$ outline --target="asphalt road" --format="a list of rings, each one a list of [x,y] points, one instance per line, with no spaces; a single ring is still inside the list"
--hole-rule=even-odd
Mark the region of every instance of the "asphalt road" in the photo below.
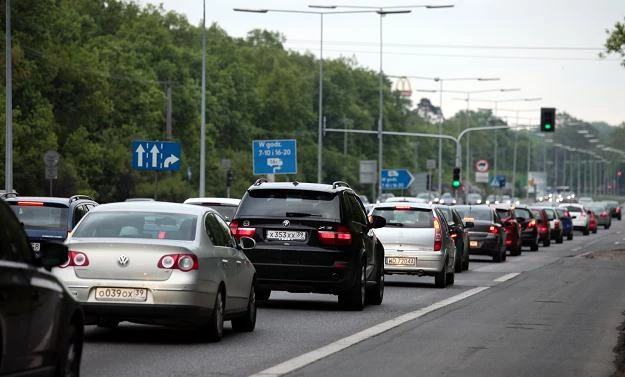
[[[587,236],[576,233],[573,240],[531,252],[525,248],[522,255],[498,264],[481,257],[472,258],[469,271],[456,275],[456,285],[443,289],[435,289],[433,278],[424,277],[388,276],[384,304],[356,312],[340,310],[335,295],[273,293],[270,301],[260,306],[256,331],[248,334],[232,333],[227,325],[225,338],[217,344],[199,342],[193,332],[124,323],[114,330],[87,327],[82,366],[83,376],[249,376],[255,374],[269,376],[285,374],[295,376],[537,376],[610,376],[616,371],[614,350],[625,308],[625,239],[625,222],[614,221],[611,229]]]

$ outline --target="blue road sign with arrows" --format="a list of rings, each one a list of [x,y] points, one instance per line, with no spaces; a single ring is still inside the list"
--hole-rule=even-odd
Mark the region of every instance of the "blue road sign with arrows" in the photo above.
[[[272,174],[297,174],[297,153],[296,140],[292,139],[285,140],[253,140],[253,175]]]
[[[406,169],[382,169],[381,172],[381,185],[382,189],[406,189],[413,183],[414,179],[413,175]]]
[[[147,141],[133,141],[131,150],[132,156],[132,168],[136,170],[169,171],[178,171],[180,167],[181,146],[179,142]]]

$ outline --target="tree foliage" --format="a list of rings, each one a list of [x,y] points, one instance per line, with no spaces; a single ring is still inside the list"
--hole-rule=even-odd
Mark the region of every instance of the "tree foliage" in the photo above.
[[[608,35],[605,45],[606,53],[609,54],[614,53],[619,54],[623,59],[621,63],[625,68],[625,21],[623,22],[617,22],[614,26],[612,30],[607,29],[606,32]]]

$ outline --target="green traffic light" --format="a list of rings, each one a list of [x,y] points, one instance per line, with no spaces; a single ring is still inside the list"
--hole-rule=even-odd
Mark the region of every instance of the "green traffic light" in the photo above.
[[[552,126],[550,125],[552,124],[545,124],[545,129],[550,130]]]
[[[453,181],[452,186],[455,188],[459,188],[460,186],[460,181]]]

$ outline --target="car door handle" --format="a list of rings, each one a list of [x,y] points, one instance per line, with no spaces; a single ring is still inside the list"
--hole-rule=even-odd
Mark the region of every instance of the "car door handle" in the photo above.
[[[221,262],[224,263],[229,263],[229,260],[225,259],[221,259]]]
[[[240,265],[241,263],[242,265],[242,261],[238,260],[235,262]]]

